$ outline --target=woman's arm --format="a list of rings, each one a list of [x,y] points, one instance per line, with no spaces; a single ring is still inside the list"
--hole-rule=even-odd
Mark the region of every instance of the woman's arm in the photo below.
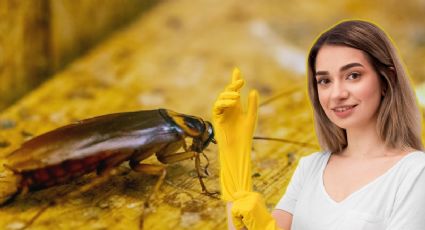
[[[230,230],[236,230],[236,229],[233,223],[232,218],[231,210],[232,206],[232,202],[227,202],[226,208],[227,210],[227,216],[228,224],[227,222],[228,228]],[[246,230],[246,228],[241,229],[244,230]]]
[[[276,221],[278,227],[285,230],[291,230],[291,227],[293,215],[290,213],[283,210],[276,209],[272,211],[272,216]]]

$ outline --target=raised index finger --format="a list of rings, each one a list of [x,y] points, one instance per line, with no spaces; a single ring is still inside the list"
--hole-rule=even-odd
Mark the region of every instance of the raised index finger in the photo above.
[[[231,83],[231,84],[226,87],[225,91],[231,91],[239,93],[240,87],[241,89],[244,84],[244,80],[240,79],[236,81]]]
[[[232,82],[226,87],[226,91],[230,91],[239,92],[240,88],[244,85],[244,81],[241,76],[240,70],[238,68],[234,68],[232,75]]]
[[[242,79],[240,70],[238,69],[240,68],[235,67],[233,71],[232,78],[232,83],[234,83],[239,80]]]

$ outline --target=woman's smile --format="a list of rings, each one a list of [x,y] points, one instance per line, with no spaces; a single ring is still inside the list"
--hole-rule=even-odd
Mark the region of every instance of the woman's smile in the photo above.
[[[343,106],[339,106],[332,108],[332,109],[337,117],[341,118],[345,118],[349,116],[353,113],[355,108],[358,105],[341,105]]]

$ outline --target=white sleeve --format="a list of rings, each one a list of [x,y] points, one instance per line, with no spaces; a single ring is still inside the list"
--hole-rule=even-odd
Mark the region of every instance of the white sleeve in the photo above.
[[[297,167],[287,187],[286,191],[284,195],[278,203],[274,209],[278,209],[286,211],[290,213],[293,213],[298,199],[298,195],[299,195],[302,188],[305,177],[304,169],[303,164],[303,158],[301,158]]]
[[[394,205],[387,229],[388,230],[421,230],[425,229],[425,167],[423,166],[419,168],[410,169],[416,171],[411,177],[406,177],[399,189],[398,194],[396,197]]]

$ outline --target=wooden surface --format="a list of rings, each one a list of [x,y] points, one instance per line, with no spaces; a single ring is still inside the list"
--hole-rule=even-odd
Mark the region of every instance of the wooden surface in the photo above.
[[[13,0],[1,0],[0,6],[0,111],[37,86],[55,72],[83,53],[117,29],[136,17],[140,13],[148,9],[158,1],[150,0],[110,0],[106,1],[92,0],[57,0],[53,1],[45,0],[18,1]]]
[[[160,0],[110,0],[106,1],[98,0],[84,0],[80,1],[70,0],[55,0],[49,2],[49,37],[50,41],[49,46],[49,56],[51,63],[51,67],[54,71],[60,69],[71,61],[85,52],[91,47],[101,41],[107,36],[133,19],[138,15],[149,9],[153,5]]]
[[[301,142],[316,143],[310,108],[307,99],[304,68],[305,54],[314,38],[319,32],[345,17],[368,17],[385,27],[392,24],[403,25],[417,21],[411,18],[384,18],[381,8],[392,9],[392,3],[382,7],[372,1],[371,7],[355,5],[355,1],[322,3],[302,1],[293,4],[280,1],[253,1],[246,5],[243,1],[163,1],[127,28],[111,37],[0,115],[0,157],[9,153],[27,139],[57,127],[85,118],[108,113],[146,109],[155,109],[161,107],[196,116],[209,120],[213,101],[229,80],[233,67],[238,66],[248,82],[243,91],[245,98],[249,89],[254,88],[260,90],[261,102],[286,91],[285,95],[260,107],[256,135],[285,138]],[[60,205],[50,208],[32,225],[30,229],[137,229],[140,215],[143,210],[143,203],[156,181],[156,177],[143,175],[130,171],[125,164],[119,168],[120,173],[104,184]],[[225,204],[219,200],[202,194],[194,169],[194,161],[188,160],[169,165],[165,182],[144,219],[144,229],[226,229]],[[272,142],[254,141],[252,156],[254,161],[253,178],[255,190],[264,194],[268,207],[272,208],[283,194],[299,158],[318,150],[318,148]],[[29,194],[0,209],[0,229],[17,229],[58,193],[75,190],[90,181],[92,174],[68,184]],[[388,31],[403,50],[423,49],[419,39],[413,39],[405,27],[399,26],[402,32]],[[205,152],[210,159],[210,176],[204,180],[209,190],[218,190],[217,148],[213,145]],[[407,65],[418,83],[424,78],[422,69],[408,62],[417,54],[401,51]],[[147,162],[158,162],[153,157]]]
[[[43,81],[48,74],[48,55],[47,51],[48,29],[47,17],[44,13],[48,7],[48,3],[44,0],[23,1],[3,0],[0,3],[0,100],[0,110],[6,107],[14,101]]]

